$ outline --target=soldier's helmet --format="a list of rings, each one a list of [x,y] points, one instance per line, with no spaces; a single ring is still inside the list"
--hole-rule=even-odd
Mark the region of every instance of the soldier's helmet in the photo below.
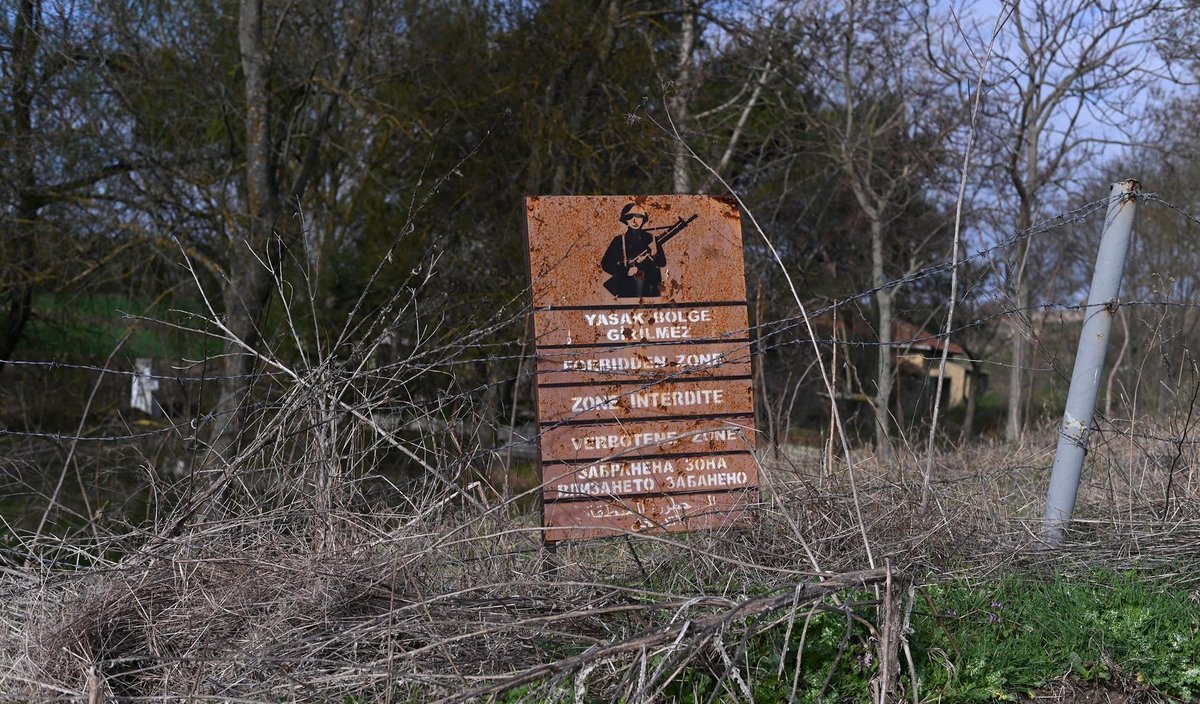
[[[630,219],[636,216],[641,217],[643,224],[648,220],[648,214],[640,207],[635,203],[629,203],[622,208],[619,220],[622,224],[627,224]]]

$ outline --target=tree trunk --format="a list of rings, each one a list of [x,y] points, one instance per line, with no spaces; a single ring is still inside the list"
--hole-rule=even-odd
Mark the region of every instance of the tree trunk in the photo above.
[[[262,21],[262,0],[241,0],[238,38],[244,76],[246,148],[245,186],[246,232],[244,239],[229,242],[229,275],[223,290],[226,327],[234,339],[226,340],[221,371],[220,391],[216,409],[217,429],[211,448],[218,461],[230,462],[237,450],[244,425],[243,405],[249,386],[247,376],[253,369],[252,361],[238,341],[252,347],[258,344],[272,290],[272,275],[257,259],[276,266],[283,260],[279,252],[268,252],[279,211],[279,189],[277,181],[275,157],[271,140],[269,91],[267,82],[268,58],[263,42]]]
[[[33,81],[40,34],[36,24],[41,5],[31,0],[21,0],[14,26],[12,54],[13,83],[11,88],[12,124],[16,153],[17,206],[15,214],[16,227],[7,229],[5,236],[9,241],[4,248],[7,268],[11,267],[16,276],[9,291],[5,291],[6,305],[0,324],[0,371],[3,367],[2,360],[11,359],[20,338],[32,314],[33,277],[29,269],[33,266],[35,227],[39,209],[33,145]]]
[[[974,426],[980,388],[981,373],[980,364],[968,350],[968,356],[971,361],[971,369],[967,375],[967,385],[966,406],[960,440],[966,443],[974,434]]]
[[[1023,408],[1025,375],[1024,370],[1026,359],[1028,344],[1025,334],[1027,327],[1024,323],[1025,311],[1028,307],[1029,295],[1024,283],[1018,281],[1015,299],[1018,311],[1014,313],[1014,321],[1012,325],[1011,356],[1008,407],[1005,435],[1007,441],[1011,443],[1019,441],[1023,434]]]
[[[686,138],[688,131],[688,101],[691,83],[691,66],[696,41],[697,19],[697,3],[693,0],[685,0],[682,14],[676,83],[668,101],[669,110],[679,143],[676,148],[673,166],[673,192],[677,194],[688,194],[692,187],[689,168],[690,156],[687,149]]]
[[[1011,443],[1019,442],[1023,436],[1024,426],[1023,402],[1025,397],[1026,367],[1030,353],[1030,342],[1026,333],[1031,329],[1030,318],[1031,293],[1026,277],[1031,241],[1028,237],[1019,244],[1018,261],[1014,285],[1014,297],[1017,310],[1013,314],[1011,349],[1012,353],[1008,407],[1005,435],[1007,441]],[[1022,197],[1018,219],[1018,232],[1028,231],[1032,221],[1032,206],[1027,197]]]
[[[891,422],[890,403],[894,382],[894,353],[892,347],[893,302],[894,294],[889,290],[878,290],[875,295],[879,316],[876,392],[874,399],[876,419],[876,438],[877,452],[881,462],[890,463],[893,457],[890,435]],[[872,217],[871,222],[872,254],[872,277],[873,287],[877,288],[886,284],[883,259],[883,224],[878,217]]]
[[[590,97],[599,79],[603,74],[617,46],[623,11],[623,0],[608,0],[603,9],[603,17],[596,20],[602,24],[602,34],[596,49],[596,56],[582,80],[574,90],[575,97],[574,108],[567,120],[570,135],[574,138],[580,137],[585,119],[593,107]],[[567,160],[559,157],[552,173],[550,193],[564,193],[568,185],[567,174]]]
[[[32,314],[32,287],[25,285],[18,285],[12,293],[6,295],[10,298],[0,326],[0,373],[4,367],[3,361],[12,359],[17,344]]]
[[[482,368],[485,387],[482,396],[479,418],[480,422],[478,437],[480,449],[489,452],[479,466],[485,470],[489,469],[496,456],[495,452],[501,446],[500,427],[503,411],[502,380],[509,376],[502,368],[504,360],[487,360],[479,363]]]

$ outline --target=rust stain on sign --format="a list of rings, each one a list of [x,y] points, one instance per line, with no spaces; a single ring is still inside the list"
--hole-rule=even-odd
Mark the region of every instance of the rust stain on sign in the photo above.
[[[693,415],[740,415],[753,414],[754,408],[749,378],[717,378],[695,381],[662,382],[653,384],[625,383],[590,386],[562,386],[538,387],[539,415],[543,423],[549,420],[581,422],[588,421],[602,422]]]
[[[723,526],[744,518],[757,500],[757,492],[746,490],[632,498],[622,497],[570,502],[547,502],[544,511],[545,540],[553,542],[644,532],[654,530],[684,531]]]
[[[643,302],[653,305],[692,302],[745,302],[745,288],[740,225],[735,204],[726,199],[704,196],[670,196],[644,197],[602,196],[598,197],[540,197],[527,199],[527,209],[534,307],[539,310],[565,306],[600,306]]]
[[[679,380],[720,376],[745,376],[751,373],[751,351],[748,343],[704,343],[683,345],[640,345],[628,347],[570,348],[539,349],[537,356],[538,382],[544,385],[566,383],[577,384],[597,384],[624,381],[649,382],[666,379]]]
[[[608,459],[618,460],[643,459],[669,454],[722,453],[752,452],[755,445],[754,419],[752,413],[741,417],[637,421],[597,425],[563,425],[544,427],[541,434],[541,447],[543,462],[578,463]]]
[[[624,344],[671,343],[681,344],[700,341],[749,341],[749,333],[745,302],[703,305],[672,304],[668,307],[602,308],[597,307],[541,310],[535,311],[536,344],[541,348],[592,345],[610,346]]]
[[[722,524],[739,516],[757,499],[757,468],[753,455],[753,396],[739,209],[735,200],[705,196],[636,196],[538,197],[526,199],[527,224],[534,317],[547,541],[652,529],[685,530]]]
[[[755,457],[748,453],[726,455],[674,456],[608,460],[579,465],[547,464],[543,468],[545,498],[549,500],[637,496],[654,494],[753,488],[757,486],[757,466]]]

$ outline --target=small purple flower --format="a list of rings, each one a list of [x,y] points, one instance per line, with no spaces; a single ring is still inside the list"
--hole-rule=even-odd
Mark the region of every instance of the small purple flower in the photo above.
[[[992,601],[990,608],[995,611],[999,610],[1004,608],[1004,606],[1001,602],[997,601]]]
[[[992,624],[999,623],[1001,620],[998,614],[994,613],[989,613],[988,618],[988,622]]]

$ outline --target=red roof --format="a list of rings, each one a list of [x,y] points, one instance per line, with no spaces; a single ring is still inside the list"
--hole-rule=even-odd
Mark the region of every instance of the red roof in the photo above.
[[[900,319],[895,319],[892,324],[893,343],[897,345],[910,346],[914,349],[929,349],[939,352],[943,349],[943,340],[933,333],[926,331],[907,321]],[[951,341],[948,345],[950,355],[967,356],[964,348]]]

